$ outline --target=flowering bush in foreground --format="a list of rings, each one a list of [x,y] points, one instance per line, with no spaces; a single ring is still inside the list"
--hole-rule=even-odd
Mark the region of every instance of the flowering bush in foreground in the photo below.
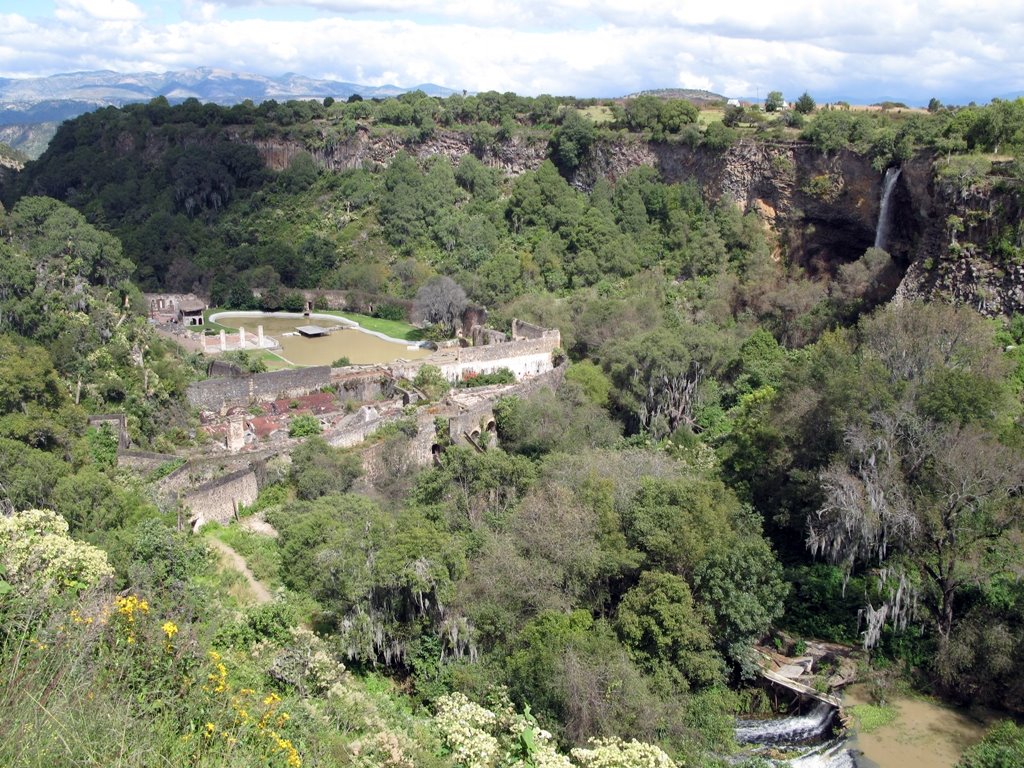
[[[615,738],[592,740],[589,748],[571,749],[572,760],[556,751],[550,733],[541,729],[529,713],[519,714],[505,696],[493,711],[471,701],[462,693],[452,693],[438,699],[435,722],[455,761],[466,768],[571,768],[575,765],[585,768],[676,768],[676,763],[657,746],[632,740],[628,742]]]

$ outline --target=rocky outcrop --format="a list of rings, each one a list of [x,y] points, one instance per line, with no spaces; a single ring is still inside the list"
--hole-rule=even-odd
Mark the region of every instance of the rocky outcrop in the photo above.
[[[935,178],[933,163],[922,157],[910,169],[907,181],[912,204],[902,214],[918,222],[920,235],[916,243],[915,257],[896,293],[896,300],[943,298],[968,305],[989,316],[1008,315],[1024,312],[1024,186],[1018,178],[1000,176],[998,167],[993,174],[968,184],[953,179]]]
[[[423,142],[408,144],[398,134],[388,133],[372,136],[368,130],[361,128],[345,142],[332,143],[322,147],[308,147],[300,141],[276,138],[270,139],[246,139],[236,134],[237,139],[252,144],[258,151],[268,167],[275,170],[285,170],[296,155],[308,152],[321,168],[331,171],[339,171],[371,165],[386,165],[401,151],[423,158],[440,155],[447,157],[455,164],[465,155],[474,154],[484,163],[513,175],[537,168],[547,156],[547,142],[539,141],[531,143],[519,137],[506,142],[498,142],[482,148],[475,147],[471,135],[455,131],[438,131]]]

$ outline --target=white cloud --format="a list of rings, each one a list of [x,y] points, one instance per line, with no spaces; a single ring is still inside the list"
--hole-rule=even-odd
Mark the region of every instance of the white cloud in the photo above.
[[[141,9],[129,0],[56,0],[55,5],[55,13],[58,19],[71,19],[86,18],[105,21],[133,21],[142,19],[144,15]]]
[[[210,66],[272,74],[288,71],[370,84],[411,85],[426,81],[467,89],[587,95],[616,95],[652,87],[698,87],[735,96],[780,89],[790,98],[809,88],[819,100],[892,96],[920,102],[935,94],[945,101],[987,100],[995,95],[1024,90],[1024,5],[1010,7],[1000,0],[913,2],[865,0],[857,4],[803,0],[767,4],[764,0],[647,0],[551,0],[455,0],[441,4],[424,0],[308,0],[304,3],[267,0],[257,7],[249,0],[182,0],[182,21],[164,24],[128,0],[57,0],[56,19],[27,19],[17,15],[0,16],[5,32],[4,49],[0,49],[0,74],[48,73],[83,69],[154,70]],[[300,5],[317,13],[312,20],[285,21],[286,10]],[[275,20],[250,17],[270,4]]]

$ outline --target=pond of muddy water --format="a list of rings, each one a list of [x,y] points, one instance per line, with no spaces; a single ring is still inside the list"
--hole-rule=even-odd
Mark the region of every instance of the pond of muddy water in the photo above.
[[[258,325],[263,325],[265,335],[273,337],[282,347],[277,353],[293,364],[302,366],[327,365],[342,357],[347,357],[352,364],[386,363],[399,359],[417,359],[430,355],[430,350],[422,349],[404,341],[388,341],[366,331],[346,326],[341,320],[325,315],[315,315],[311,318],[300,316],[262,315],[247,315],[223,313],[212,317],[218,324],[232,328],[244,327],[247,333],[255,334]],[[308,338],[297,334],[296,327],[304,325],[315,325],[326,328],[337,329],[325,336]]]
[[[989,712],[982,710],[964,711],[921,697],[895,696],[888,702],[898,710],[898,717],[891,723],[866,733],[851,732],[836,737],[833,729],[836,711],[827,704],[819,704],[806,714],[781,718],[739,721],[736,730],[737,741],[747,746],[748,752],[770,757],[773,750],[789,754],[788,764],[795,768],[953,768],[965,750],[980,740],[994,717]],[[863,686],[854,686],[843,693],[843,707],[872,703]],[[772,765],[783,764],[779,759],[768,759]]]
[[[867,733],[859,732],[847,743],[849,747],[862,753],[856,763],[864,768],[953,768],[967,748],[980,741],[994,717],[986,711],[957,709],[925,698],[898,696],[890,699],[889,703],[897,708],[899,715],[893,722]],[[863,686],[853,686],[843,694],[843,704],[847,707],[871,702]]]

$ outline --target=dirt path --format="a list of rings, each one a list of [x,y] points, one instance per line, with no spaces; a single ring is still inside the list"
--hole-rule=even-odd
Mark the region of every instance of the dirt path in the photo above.
[[[211,536],[207,540],[213,548],[220,553],[222,561],[235,570],[242,574],[246,580],[254,602],[258,604],[264,604],[272,601],[273,597],[265,585],[256,579],[248,567],[245,560],[240,554],[227,544]]]

